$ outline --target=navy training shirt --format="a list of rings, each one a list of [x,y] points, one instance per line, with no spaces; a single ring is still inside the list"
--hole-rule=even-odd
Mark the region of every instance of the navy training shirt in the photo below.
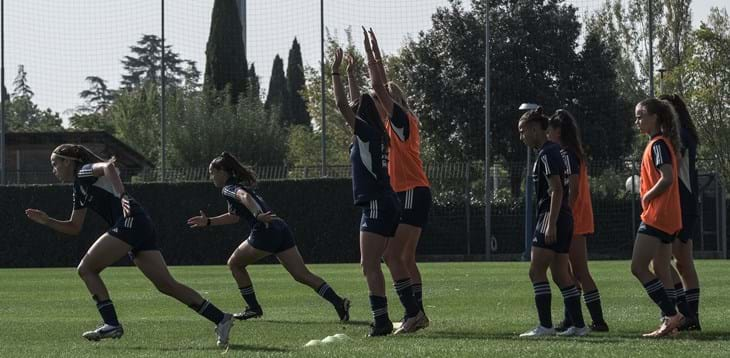
[[[569,190],[566,175],[566,170],[560,146],[554,142],[546,141],[538,152],[536,161],[533,168],[533,178],[537,200],[537,211],[538,215],[548,213],[550,210],[551,199],[549,191],[549,177],[555,175],[559,175],[563,188],[563,197],[561,207],[561,211],[571,212],[568,201]]]

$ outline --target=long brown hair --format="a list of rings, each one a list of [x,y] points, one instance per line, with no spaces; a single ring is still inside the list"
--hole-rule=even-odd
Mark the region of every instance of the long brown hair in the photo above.
[[[562,145],[576,154],[581,161],[585,162],[586,156],[583,147],[579,128],[574,117],[567,110],[559,109],[549,118],[549,127],[560,129]]]
[[[55,148],[52,153],[64,159],[76,161],[82,165],[84,164],[104,162],[115,162],[115,157],[108,159],[104,159],[99,156],[83,145],[77,144],[68,144],[62,144]]]
[[[696,127],[692,119],[687,106],[682,97],[678,94],[674,94],[670,95],[661,95],[659,99],[670,102],[674,108],[679,120],[681,127],[688,131],[689,135],[691,136],[695,143],[699,144],[700,142]]]
[[[223,170],[229,173],[229,174],[236,182],[241,183],[245,186],[253,186],[257,183],[255,173],[241,164],[233,155],[225,151],[217,157],[213,159],[210,165],[217,170]]]
[[[657,117],[657,124],[663,136],[668,137],[675,152],[679,154],[682,148],[679,136],[679,120],[674,108],[670,102],[654,98],[649,98],[640,102],[639,105],[645,108],[649,114],[655,114]]]

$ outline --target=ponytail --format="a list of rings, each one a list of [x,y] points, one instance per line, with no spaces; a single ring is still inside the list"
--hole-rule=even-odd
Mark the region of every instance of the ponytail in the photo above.
[[[559,109],[549,118],[549,127],[560,129],[561,139],[563,146],[574,152],[581,161],[585,161],[586,157],[584,149],[583,149],[580,131],[574,117],[567,110]]]
[[[253,171],[245,167],[232,155],[228,152],[224,151],[209,164],[216,170],[225,170],[237,183],[241,183],[245,186],[251,187],[255,185],[257,181]]]
[[[109,159],[104,159],[99,156],[83,145],[77,144],[61,144],[53,150],[53,154],[61,158],[78,162],[81,165],[93,163],[106,162],[114,163],[116,160],[115,156]]]
[[[698,144],[700,142],[698,134],[697,129],[692,119],[687,106],[682,97],[678,94],[671,95],[662,95],[658,98],[671,103],[677,115],[681,128],[686,129],[693,141]]]

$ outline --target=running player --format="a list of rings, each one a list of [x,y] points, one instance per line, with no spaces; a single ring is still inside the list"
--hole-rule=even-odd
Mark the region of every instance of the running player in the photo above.
[[[27,209],[25,214],[33,221],[65,234],[76,235],[81,231],[88,207],[100,215],[110,227],[107,232],[100,236],[87,252],[76,269],[93,297],[104,323],[96,329],[82,334],[85,339],[96,341],[107,338],[120,338],[124,332],[106,287],[100,276],[100,272],[128,253],[134,263],[160,292],[170,296],[187,305],[216,325],[217,344],[225,347],[228,343],[229,333],[233,323],[231,315],[223,312],[192,289],[176,281],[169,272],[163,257],[156,245],[156,234],[151,220],[143,207],[126,192],[113,160],[104,160],[82,145],[72,144],[63,144],[54,149],[50,159],[54,174],[61,182],[73,182],[73,210],[69,220],[51,219],[43,210]]]
[[[674,301],[668,296],[668,291],[674,289],[670,272],[672,245],[676,235],[682,229],[679,190],[677,158],[675,154],[680,147],[679,128],[675,112],[669,103],[655,98],[649,98],[637,104],[635,110],[636,123],[641,133],[650,137],[642,157],[640,193],[643,210],[641,216],[642,221],[638,229],[632,255],[631,271],[642,284],[650,297],[664,313],[661,326],[651,333],[644,334],[645,337],[659,337],[673,334],[682,323],[684,318],[682,314],[677,312]],[[651,263],[654,273],[648,268]]]
[[[588,179],[587,160],[583,147],[579,128],[572,114],[565,110],[557,110],[550,119],[547,135],[549,140],[559,144],[562,148],[562,153],[569,185],[569,201],[574,220],[573,238],[570,247],[569,254],[571,273],[580,291],[582,288],[585,303],[589,311],[593,321],[590,327],[592,331],[607,332],[608,328],[603,316],[599,291],[589,271],[586,238],[594,234],[594,226],[592,204]],[[559,331],[564,331],[572,325],[566,308],[564,321],[555,329]]]
[[[590,332],[584,322],[580,305],[580,295],[570,275],[569,250],[573,234],[573,220],[568,201],[568,190],[563,159],[559,145],[547,140],[548,119],[543,113],[543,109],[539,107],[524,114],[519,120],[518,127],[520,138],[529,148],[538,150],[537,158],[533,170],[533,179],[535,183],[538,205],[537,209],[538,217],[532,245],[529,275],[533,285],[536,305],[540,322],[537,327],[520,335],[520,337],[534,337],[555,335],[551,314],[551,293],[546,271],[550,268],[555,282],[560,288],[572,326],[557,335],[564,336],[584,336]]]
[[[257,183],[253,172],[244,167],[236,158],[225,151],[219,156],[213,159],[209,167],[210,176],[215,186],[222,189],[221,193],[228,203],[228,212],[214,217],[209,217],[201,210],[199,216],[190,217],[187,222],[191,228],[197,228],[238,223],[241,217],[248,222],[251,232],[249,238],[239,245],[228,260],[228,265],[238,286],[240,292],[247,306],[242,312],[234,314],[234,318],[246,320],[263,316],[263,311],[256,297],[252,282],[245,267],[273,254],[297,282],[307,285],[333,305],[341,321],[345,322],[349,320],[350,300],[339,296],[323,279],[309,271],[306,267],[295,243],[291,232],[284,220],[274,214],[270,208],[252,188]]]

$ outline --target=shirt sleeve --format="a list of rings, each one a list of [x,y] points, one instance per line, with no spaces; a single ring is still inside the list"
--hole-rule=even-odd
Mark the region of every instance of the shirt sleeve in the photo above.
[[[579,175],[580,171],[580,161],[575,153],[567,150],[563,152],[563,156],[565,167],[566,176]]]
[[[228,213],[234,215],[239,216],[237,208],[237,199],[236,195],[237,187],[234,185],[228,185],[223,188],[222,193],[227,202],[228,208]]]
[[[410,128],[409,127],[409,120],[408,115],[398,104],[394,103],[393,108],[393,112],[389,119],[391,124],[391,128],[397,136],[399,140],[404,141],[408,140]]]
[[[658,169],[665,164],[672,164],[672,160],[670,152],[668,147],[666,143],[662,140],[657,140],[652,146],[652,159],[654,166]]]
[[[545,177],[548,178],[553,175],[559,175],[564,172],[565,168],[562,157],[558,151],[548,151],[543,153],[540,157],[543,166],[545,171]]]

